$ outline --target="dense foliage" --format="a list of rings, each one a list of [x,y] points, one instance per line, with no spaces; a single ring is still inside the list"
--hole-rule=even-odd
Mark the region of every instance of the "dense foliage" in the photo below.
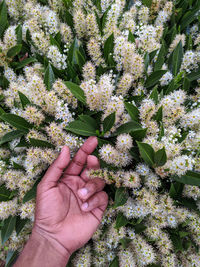
[[[200,266],[200,70],[200,0],[169,1],[165,0],[143,0],[139,1],[111,0],[4,0],[0,2],[0,198],[1,259],[6,259],[6,266],[10,266],[28,238],[33,226],[36,188],[45,171],[57,156],[62,145],[69,145],[72,157],[88,136],[94,135],[98,137],[98,148],[94,153],[101,160],[101,170],[91,170],[89,174],[91,178],[98,176],[105,180],[107,185],[105,189],[109,196],[109,205],[98,229],[88,244],[72,255],[69,266],[98,266],[127,267],[142,266],[183,267]]]

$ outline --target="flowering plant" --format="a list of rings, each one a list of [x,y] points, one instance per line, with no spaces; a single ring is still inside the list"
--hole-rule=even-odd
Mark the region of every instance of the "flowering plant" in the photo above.
[[[0,200],[1,258],[6,260],[6,266],[10,266],[28,238],[33,225],[36,187],[47,168],[57,156],[61,147],[65,145],[69,146],[72,156],[82,144],[87,136],[97,136],[99,144],[94,154],[100,158],[101,170],[90,170],[89,174],[91,178],[98,176],[107,182],[106,188],[110,201],[100,226],[88,244],[72,255],[70,266],[115,266],[125,267],[144,266],[181,267],[200,266],[200,134],[200,63],[199,0],[180,1],[152,0],[133,1],[126,0],[4,0],[0,2],[0,156]]]

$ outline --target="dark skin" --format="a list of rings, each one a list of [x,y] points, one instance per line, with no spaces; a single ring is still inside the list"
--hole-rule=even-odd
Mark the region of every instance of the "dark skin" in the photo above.
[[[42,249],[40,244],[44,244],[46,253],[46,257],[48,261],[48,267],[55,266],[53,254],[48,252],[46,243],[48,242],[49,251],[53,252],[56,258],[56,266],[65,266],[71,254],[88,242],[98,227],[100,223],[108,203],[108,196],[103,190],[105,183],[101,178],[88,179],[87,172],[88,169],[99,169],[100,167],[98,159],[90,154],[94,151],[97,146],[97,137],[90,137],[83,145],[72,160],[70,162],[70,152],[68,147],[64,146],[59,156],[49,168],[37,188],[35,220],[31,237],[19,258],[14,266],[16,267],[31,266],[45,266],[44,253],[40,255]],[[37,260],[34,264],[33,261],[34,256]],[[38,260],[36,255],[39,249]],[[58,259],[60,255],[60,265]],[[84,192],[88,193],[83,196]]]

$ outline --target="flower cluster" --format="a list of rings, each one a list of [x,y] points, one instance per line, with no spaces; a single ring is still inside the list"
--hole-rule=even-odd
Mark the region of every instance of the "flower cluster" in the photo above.
[[[87,171],[91,180],[97,176],[106,182],[106,190],[109,196],[109,204],[98,228],[89,242],[75,254],[71,261],[74,266],[102,266],[137,267],[150,266],[175,267],[200,267],[200,261],[200,141],[200,42],[198,1],[172,1],[168,0],[136,1],[112,0],[93,1],[79,0],[70,1],[50,0],[46,1],[30,0],[0,0],[0,81],[0,192],[0,215],[2,232],[9,218],[16,217],[27,223],[22,227],[16,227],[0,250],[0,258],[6,259],[8,250],[21,251],[31,232],[34,220],[35,200],[28,197],[48,167],[56,158],[62,146],[67,145],[73,157],[88,135],[97,135],[99,143],[96,152],[101,162],[101,169]]]

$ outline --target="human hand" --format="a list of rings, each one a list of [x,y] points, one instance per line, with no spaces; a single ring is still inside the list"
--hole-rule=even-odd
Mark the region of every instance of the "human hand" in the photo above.
[[[98,143],[97,138],[95,137],[90,137],[81,147],[70,163],[70,152],[68,147],[64,146],[58,158],[54,161],[45,174],[37,188],[36,207],[34,227],[32,233],[36,232],[49,240],[55,248],[63,250],[63,247],[70,255],[76,250],[84,245],[92,236],[98,227],[108,203],[108,196],[103,190],[105,183],[102,179],[99,178],[89,179],[86,173],[88,169],[96,169],[100,168],[99,162],[97,158],[91,154],[95,149]],[[89,192],[85,195],[80,193]],[[87,163],[86,169],[83,166]],[[86,202],[88,206],[86,209]]]

